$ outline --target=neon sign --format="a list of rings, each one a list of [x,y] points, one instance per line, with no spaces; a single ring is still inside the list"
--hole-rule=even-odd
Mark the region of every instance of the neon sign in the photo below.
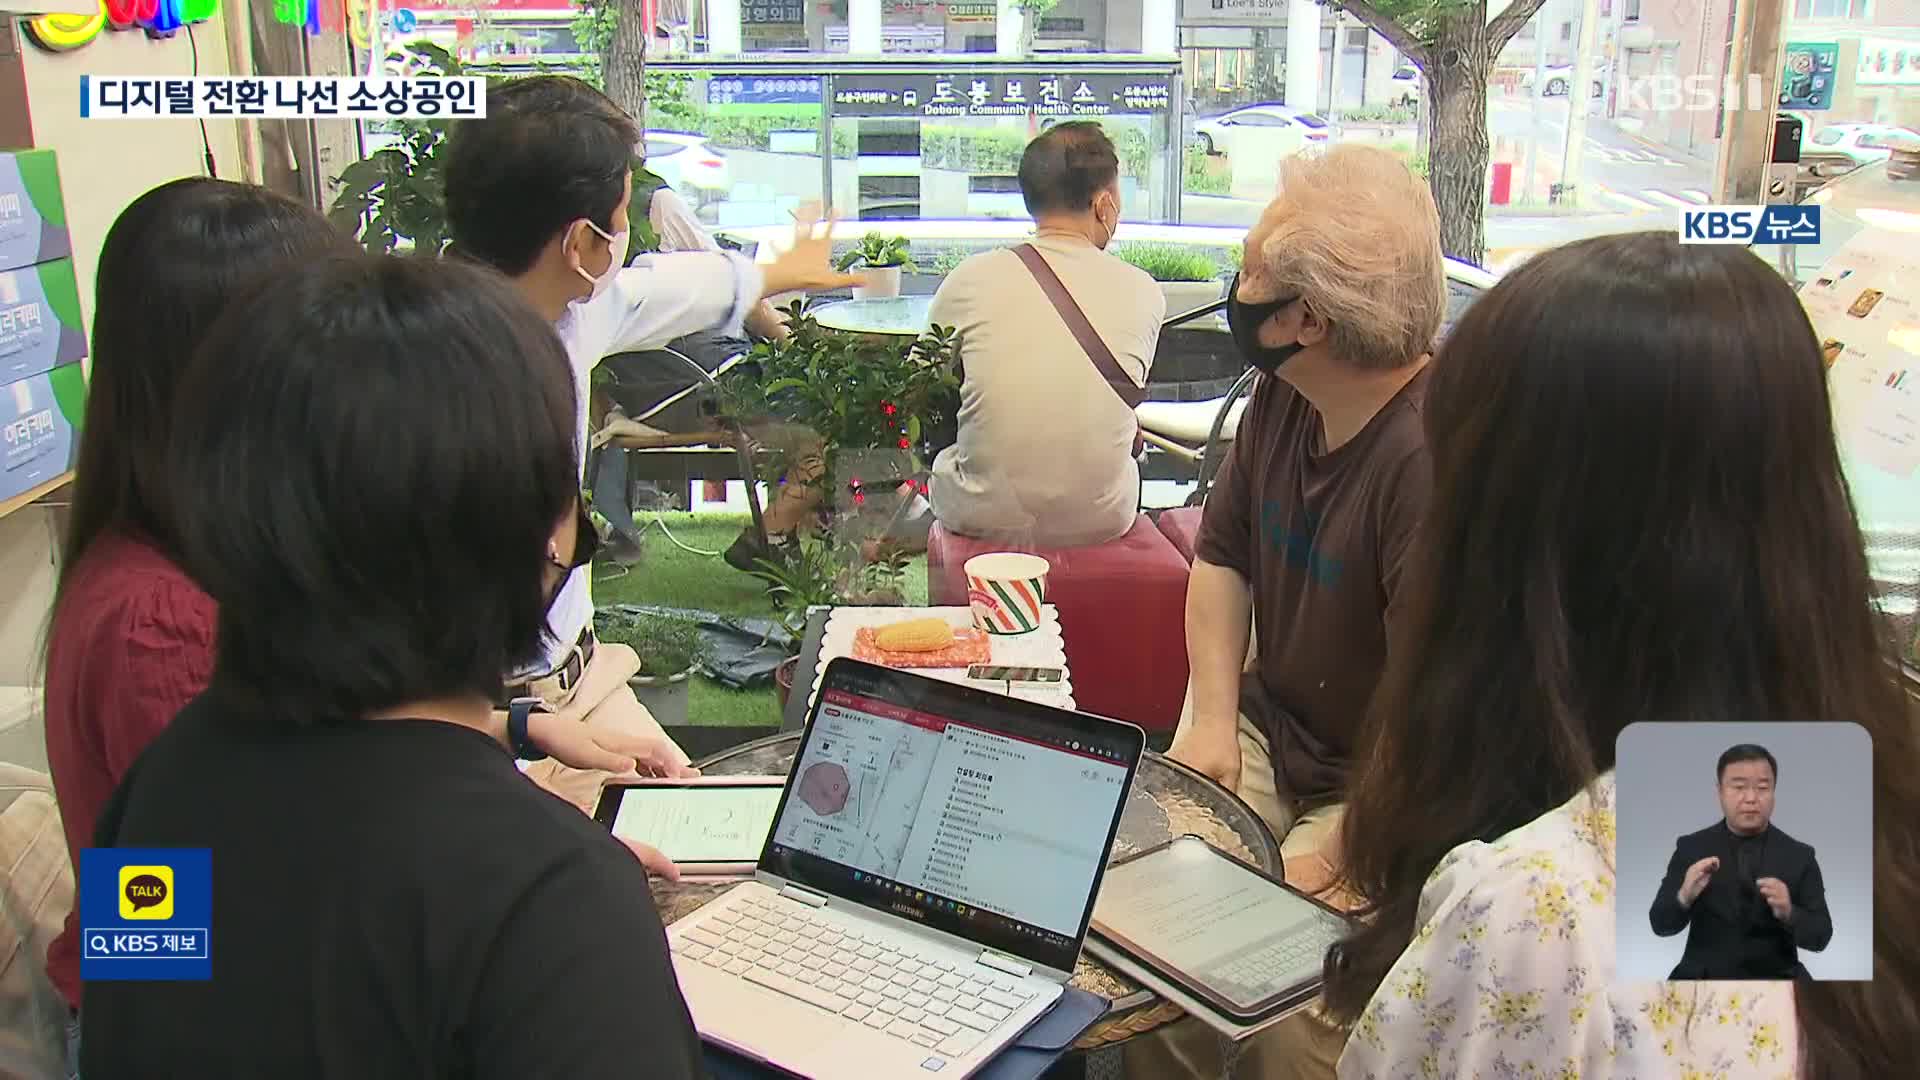
[[[218,0],[99,0],[95,11],[89,15],[52,14],[25,21],[28,38],[43,49],[56,52],[72,51],[89,44],[105,29],[120,30],[142,29],[153,39],[170,38],[181,26],[210,20],[218,14]]]

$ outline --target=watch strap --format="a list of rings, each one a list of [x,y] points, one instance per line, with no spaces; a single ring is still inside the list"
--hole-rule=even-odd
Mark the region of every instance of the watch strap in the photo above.
[[[531,742],[528,731],[529,716],[533,713],[547,711],[543,702],[539,698],[524,697],[514,699],[509,703],[508,710],[507,732],[509,748],[516,759],[527,761],[538,761],[546,759],[548,755],[539,749]]]

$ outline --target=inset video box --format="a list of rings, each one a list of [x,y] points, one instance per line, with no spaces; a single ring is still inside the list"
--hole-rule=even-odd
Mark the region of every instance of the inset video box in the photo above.
[[[0,270],[12,270],[71,257],[72,251],[59,174],[53,150],[48,149],[0,151]]]
[[[0,500],[13,498],[56,478],[72,469],[79,441],[86,392],[81,364],[73,363],[0,386]]]
[[[13,382],[81,360],[87,353],[74,266],[70,258],[29,267],[0,271],[0,384]]]

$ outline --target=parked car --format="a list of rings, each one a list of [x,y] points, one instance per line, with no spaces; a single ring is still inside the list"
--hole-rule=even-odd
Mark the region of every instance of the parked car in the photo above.
[[[1920,135],[1906,128],[1880,124],[1854,123],[1828,124],[1815,129],[1806,116],[1798,116],[1803,122],[1803,138],[1797,176],[1798,187],[1803,190],[1814,189],[1836,177],[1847,175],[1865,166],[1887,161],[1895,147],[1907,148],[1920,143]]]
[[[1814,151],[1825,154],[1839,154],[1850,158],[1858,165],[1887,160],[1895,146],[1920,140],[1920,134],[1910,129],[1891,125],[1860,123],[1842,123],[1821,127],[1803,141],[1803,152]]]
[[[646,130],[639,149],[647,168],[696,205],[702,205],[725,196],[731,189],[730,169],[723,153],[710,145],[703,134],[661,130]]]
[[[1540,96],[1549,97],[1567,96],[1574,76],[1573,69],[1569,64],[1545,68],[1544,73],[1544,82]],[[1520,85],[1523,89],[1532,89],[1535,81],[1535,72],[1531,67],[1522,73]],[[1600,99],[1604,94],[1604,85],[1601,79],[1594,77],[1591,86],[1591,97]]]
[[[1331,141],[1335,131],[1325,118],[1310,112],[1278,104],[1256,104],[1238,108],[1217,116],[1200,120],[1195,125],[1195,132],[1202,148],[1207,154],[1215,154],[1226,141],[1225,129],[1235,127],[1253,127],[1289,130],[1297,136],[1297,143],[1289,151],[1311,145],[1324,145]]]
[[[1418,69],[1411,65],[1403,65],[1392,75],[1392,86],[1389,92],[1389,103],[1405,108],[1416,108],[1423,99],[1423,84],[1421,75]]]

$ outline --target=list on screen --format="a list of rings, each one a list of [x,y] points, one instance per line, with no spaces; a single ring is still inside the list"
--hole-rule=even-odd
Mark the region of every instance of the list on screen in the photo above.
[[[775,841],[977,910],[995,913],[1069,939],[1078,934],[1091,887],[1103,863],[1107,838],[1128,779],[1128,765],[1092,750],[1028,739],[839,692],[829,692],[804,758],[795,769],[795,784],[804,785],[813,769],[814,791],[799,786],[776,827]]]

